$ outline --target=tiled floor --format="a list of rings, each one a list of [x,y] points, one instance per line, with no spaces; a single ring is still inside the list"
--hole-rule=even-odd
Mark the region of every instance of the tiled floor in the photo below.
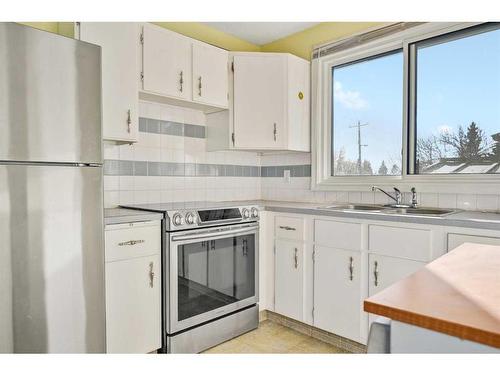
[[[346,351],[324,342],[298,332],[269,320],[266,320],[260,323],[259,328],[236,338],[221,344],[206,351],[203,353],[219,354],[242,353],[254,353],[258,354],[263,353],[307,353],[311,354],[316,353],[346,353]]]

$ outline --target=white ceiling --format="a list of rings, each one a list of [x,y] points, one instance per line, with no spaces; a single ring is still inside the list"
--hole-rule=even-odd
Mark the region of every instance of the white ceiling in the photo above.
[[[319,22],[206,22],[204,23],[226,33],[230,34],[239,38],[258,45],[262,45],[276,40],[316,25]]]

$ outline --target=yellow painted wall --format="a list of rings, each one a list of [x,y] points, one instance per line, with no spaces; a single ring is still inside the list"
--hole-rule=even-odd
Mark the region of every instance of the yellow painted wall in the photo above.
[[[154,24],[179,33],[226,49],[231,51],[274,52],[288,52],[309,60],[313,46],[341,38],[374,27],[383,25],[382,23],[368,22],[324,22],[310,28],[270,43],[260,46],[248,42],[220,31],[214,28],[204,24],[195,22],[153,22]],[[70,37],[74,37],[73,28],[73,23],[69,22],[20,22],[23,24],[47,31]]]
[[[270,43],[261,46],[261,51],[266,52],[289,52],[305,59],[310,60],[313,46],[337,39],[374,27],[383,25],[382,23],[368,22],[324,22],[310,28]]]
[[[204,24],[196,22],[153,22],[154,24],[204,42],[232,51],[250,51],[255,52],[260,50],[259,46],[230,35]]]
[[[18,22],[21,24],[36,28],[42,30],[54,33],[73,38],[74,36],[74,23],[70,22]]]

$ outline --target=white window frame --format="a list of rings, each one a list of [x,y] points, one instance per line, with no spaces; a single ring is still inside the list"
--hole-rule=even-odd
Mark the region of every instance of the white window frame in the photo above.
[[[311,189],[319,191],[367,191],[371,185],[377,185],[388,188],[396,185],[401,189],[408,190],[412,187],[416,187],[419,192],[452,193],[500,194],[500,174],[451,175],[441,175],[409,174],[408,168],[409,160],[408,151],[413,152],[413,144],[415,111],[413,98],[414,92],[409,90],[410,79],[414,79],[414,72],[408,70],[414,68],[415,64],[409,64],[411,45],[416,42],[482,24],[480,23],[427,23],[336,53],[314,59],[311,64],[312,100],[312,148]],[[403,50],[403,114],[401,134],[402,140],[402,176],[331,176],[332,106],[332,72],[334,67],[398,50]],[[411,57],[415,57],[414,52]]]

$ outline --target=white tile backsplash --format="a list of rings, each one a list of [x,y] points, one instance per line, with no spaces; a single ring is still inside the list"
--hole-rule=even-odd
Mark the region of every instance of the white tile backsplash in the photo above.
[[[388,204],[390,199],[380,192],[338,191],[333,192],[311,191],[311,177],[292,177],[288,184],[283,177],[264,177],[166,176],[105,176],[104,178],[104,201],[106,207],[113,207],[120,204],[193,201],[202,200],[250,200],[255,199],[312,202],[321,205],[337,202],[367,203]],[[311,165],[311,153],[274,153],[261,155],[253,152],[222,151],[206,152],[206,139],[139,132],[139,141],[132,145],[117,145],[111,142],[104,142],[104,159],[180,163],[249,165],[258,166]],[[497,195],[453,194],[417,193],[420,206],[451,208],[457,208],[467,210],[499,210],[500,199]],[[139,115],[143,117],[196,125],[205,126],[205,115],[200,111],[180,107],[140,101]],[[404,200],[410,200],[410,193],[405,193]]]

